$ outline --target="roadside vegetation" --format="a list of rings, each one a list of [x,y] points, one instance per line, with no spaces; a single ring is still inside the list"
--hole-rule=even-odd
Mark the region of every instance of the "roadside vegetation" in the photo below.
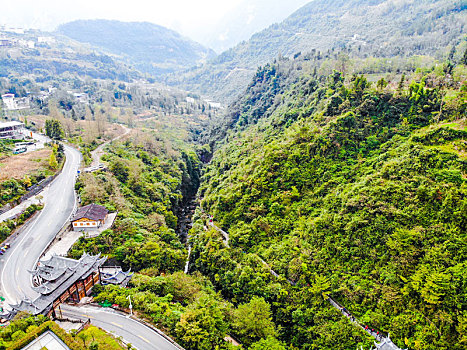
[[[102,159],[107,163],[109,171],[102,171],[91,174],[83,174],[78,180],[76,187],[81,198],[82,204],[96,203],[107,207],[111,212],[119,211],[113,227],[94,239],[80,239],[70,252],[72,256],[80,256],[84,250],[90,253],[102,252],[115,259],[125,267],[130,267],[136,271],[150,267],[155,268],[160,272],[172,272],[183,268],[187,252],[176,232],[178,220],[177,213],[196,192],[199,181],[199,159],[194,151],[168,148],[169,144],[160,139],[152,132],[139,130],[131,140],[117,141],[108,147],[108,154]]]
[[[128,289],[114,287],[96,288],[96,301],[127,308],[130,294],[137,314],[167,332],[187,349],[236,348],[224,339],[231,335],[246,349],[345,349],[360,346],[369,348],[373,341],[328,304],[325,295],[332,295],[361,321],[392,337],[400,346],[416,349],[462,348],[462,308],[464,258],[462,242],[465,230],[465,164],[466,65],[447,62],[409,74],[381,74],[368,80],[366,75],[320,74],[309,61],[285,59],[259,69],[244,96],[232,105],[222,122],[205,131],[199,122],[190,129],[180,129],[184,122],[171,124],[164,118],[146,118],[138,122],[131,138],[110,145],[103,159],[109,170],[80,176],[77,187],[84,204],[95,202],[120,213],[113,228],[92,239],[80,239],[70,253],[76,258],[84,251],[102,253],[136,272]],[[192,247],[188,276],[183,273],[188,251],[176,233],[179,209],[194,195],[200,183],[201,208],[196,211],[190,240]],[[221,234],[208,226],[211,213],[217,225],[230,233],[230,247],[226,247]],[[200,180],[201,159],[209,160],[212,148],[216,149]],[[270,273],[272,267],[279,277]]]
[[[85,329],[78,333],[74,332],[72,334],[74,340],[82,345],[82,349],[97,350],[115,350],[132,349],[121,342],[119,339],[97,327],[93,326],[87,326]]]
[[[46,178],[55,174],[60,169],[64,162],[64,151],[63,146],[56,144],[51,144],[42,149],[24,154],[10,155],[0,159],[0,207],[8,203],[12,203],[19,200],[21,196],[27,193],[28,189]]]
[[[129,308],[128,296],[131,296],[133,306],[138,316],[146,319],[172,336],[183,346],[187,349],[232,349],[237,348],[224,340],[228,334],[234,332],[242,335],[246,345],[255,347],[259,349],[269,349],[260,344],[274,342],[277,349],[285,349],[285,344],[274,339],[277,334],[277,330],[272,320],[270,305],[262,298],[254,298],[249,302],[236,306],[224,299],[215,290],[211,282],[199,273],[187,275],[181,271],[172,274],[160,275],[156,269],[147,269],[141,271],[132,279],[130,288],[124,289],[113,286],[95,288],[96,301],[114,303],[124,308]]]
[[[0,75],[0,89],[25,97],[30,90],[47,98],[32,98],[33,116],[17,116],[33,130],[43,130],[51,139],[71,142],[82,151],[85,165],[91,164],[91,151],[122,132],[121,124],[131,129],[130,134],[105,146],[104,167],[79,175],[75,186],[83,206],[94,202],[118,214],[112,227],[94,238],[80,237],[68,253],[70,257],[101,253],[111,262],[135,273],[127,288],[94,286],[94,300],[104,306],[116,305],[128,311],[130,296],[135,314],[163,330],[188,350],[369,349],[375,341],[329,304],[328,295],[343,305],[361,323],[391,337],[399,347],[415,350],[461,350],[467,347],[467,249],[467,45],[462,33],[461,17],[466,7],[457,0],[449,0],[441,10],[436,2],[384,2],[385,6],[368,8],[369,1],[317,1],[297,12],[283,24],[273,26],[207,64],[168,80],[235,99],[223,113],[198,95],[162,88],[151,79],[132,82],[130,69],[115,77],[113,61],[103,56],[85,58],[109,63],[100,80],[78,75],[71,80],[63,70],[54,78],[44,71],[42,76],[21,75],[22,65],[6,60],[14,75]],[[338,40],[331,46],[323,35],[320,50],[308,48],[317,23],[309,20],[309,10],[316,11],[322,33],[348,39],[348,31],[331,23],[323,11],[359,24],[369,38],[354,35],[350,46]],[[0,205],[18,200],[43,174],[38,170],[27,174],[22,167],[0,183]],[[7,348],[46,323],[44,318],[26,318],[0,332],[0,337]],[[70,335],[74,348],[117,348],[121,346],[92,327],[79,335]],[[41,163],[45,173],[56,171],[63,161],[63,149],[55,144]],[[289,50],[304,50],[266,63],[281,45],[271,40],[287,41]],[[39,208],[30,207],[17,221],[0,224],[0,238],[9,234],[16,224]],[[197,206],[188,235],[179,228],[182,221],[190,220],[192,206]],[[385,29],[394,36],[385,35],[377,25],[382,15],[391,20]],[[88,100],[81,103],[71,91],[86,92]],[[12,145],[0,143],[2,154],[10,156]],[[392,45],[384,52],[382,38]],[[300,27],[310,31],[296,36]],[[228,245],[218,227],[229,237]],[[399,23],[411,23],[402,31]],[[252,77],[245,91],[243,83]],[[44,62],[49,68],[58,63]]]
[[[9,325],[0,329],[0,349],[4,350],[7,349],[19,349],[21,348],[15,344],[19,343],[22,345],[25,338],[35,339],[31,335],[36,332],[39,328],[49,321],[47,317],[40,315],[35,317],[24,315],[19,315],[16,319],[12,321]]]
[[[17,218],[3,221],[4,222],[0,222],[0,242],[2,242],[11,235],[12,232],[20,227],[30,218],[37,212],[43,209],[42,205],[33,204],[28,207],[20,214],[19,214]]]
[[[72,350],[120,350],[129,348],[118,339],[98,328],[93,326],[87,326],[80,332],[73,331],[69,334],[55,323],[51,321],[46,317],[42,315],[34,316],[30,316],[23,314],[18,314],[10,324],[0,330],[0,350],[18,350],[22,349],[41,335],[48,330],[52,331],[56,335]]]

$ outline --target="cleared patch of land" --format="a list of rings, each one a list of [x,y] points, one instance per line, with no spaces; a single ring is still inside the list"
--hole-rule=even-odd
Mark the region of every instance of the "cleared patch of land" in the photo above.
[[[14,155],[0,160],[0,181],[1,181],[13,178],[17,179],[21,179],[28,175],[35,173],[41,170],[47,170],[49,158],[53,150],[47,149],[41,149],[30,153]]]

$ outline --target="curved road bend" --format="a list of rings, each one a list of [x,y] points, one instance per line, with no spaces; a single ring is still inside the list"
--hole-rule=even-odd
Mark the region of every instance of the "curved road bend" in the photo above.
[[[216,225],[215,225],[213,221],[209,221],[209,223],[207,223],[223,235],[224,239],[224,243],[227,248],[229,248],[229,234],[220,228]]]
[[[117,140],[125,136],[131,132],[131,129],[128,128],[122,124],[117,124],[123,129],[123,133],[116,137],[110,140],[105,142],[97,147],[94,151],[91,152],[92,162],[89,168],[97,167],[101,162],[101,158],[104,153],[104,148],[108,145]]]
[[[25,296],[31,299],[35,299],[38,295],[32,288],[32,279],[30,273],[26,270],[32,270],[40,256],[49,243],[53,240],[73,212],[75,204],[75,196],[74,187],[77,173],[81,160],[81,153],[73,148],[65,145],[66,162],[61,173],[50,185],[46,202],[43,210],[28,226],[11,245],[10,249],[0,258],[0,294],[6,298],[5,304],[16,304]],[[114,332],[117,336],[121,336],[124,340],[135,345],[140,350],[152,349],[171,350],[178,349],[163,337],[148,327],[138,322],[126,318],[118,314],[97,309],[92,312],[92,323],[109,332]],[[80,318],[84,312],[80,308],[68,309],[68,315],[74,318]],[[68,307],[62,304],[62,310]]]
[[[69,146],[65,146],[66,161],[61,173],[50,185],[47,200],[42,211],[28,226],[11,245],[11,249],[0,258],[0,283],[2,294],[6,299],[6,304],[13,304],[19,302],[24,296],[33,299],[38,295],[32,288],[32,279],[27,270],[32,270],[43,251],[54,238],[71,215],[75,206],[75,194],[74,189],[75,179],[81,160],[80,152]]]
[[[64,304],[60,306],[63,318],[79,319],[83,321],[90,319],[91,323],[94,325],[123,338],[128,343],[140,350],[179,350],[180,348],[176,346],[147,326],[130,318],[124,316],[111,310],[107,311],[91,306],[77,307]]]

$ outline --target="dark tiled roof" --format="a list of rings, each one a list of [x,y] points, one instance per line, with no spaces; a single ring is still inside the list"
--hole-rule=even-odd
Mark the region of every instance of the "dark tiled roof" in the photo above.
[[[104,207],[93,203],[93,204],[88,205],[80,208],[72,219],[72,221],[75,221],[80,219],[85,218],[96,221],[100,221],[104,220],[108,213],[108,210]]]
[[[113,284],[117,285],[124,284],[124,282],[129,281],[133,275],[129,269],[126,273],[121,268],[121,267],[102,267],[100,268],[102,285]]]
[[[33,300],[26,298],[16,305],[9,305],[14,309],[10,314],[10,319],[19,311],[25,311],[35,315],[41,313],[47,313],[52,307],[53,302],[59,297],[75,282],[86,277],[94,271],[98,271],[98,269],[106,260],[106,258],[101,258],[100,255],[92,256],[84,253],[80,260],[74,260],[57,256],[53,256],[47,261],[41,261],[39,267],[30,273],[36,276],[45,276],[49,277],[53,275],[55,279],[46,281],[38,287],[33,288],[38,295]]]
[[[57,256],[53,255],[49,260],[45,261],[39,261],[38,265],[34,271],[30,272],[35,276],[41,277],[44,281],[54,281],[61,277],[64,273],[68,271],[72,271],[78,264],[79,266],[79,261],[62,257]]]

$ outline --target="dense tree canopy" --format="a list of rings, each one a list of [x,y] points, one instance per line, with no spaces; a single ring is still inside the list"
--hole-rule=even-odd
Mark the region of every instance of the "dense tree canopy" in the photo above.
[[[290,62],[280,62],[260,70],[241,102],[235,106],[226,122],[226,135],[205,172],[201,189],[203,211],[198,211],[191,268],[205,273],[225,297],[235,302],[244,303],[259,297],[271,304],[272,319],[279,328],[279,339],[303,349],[347,349],[366,342],[324,301],[322,293],[329,293],[358,317],[359,321],[392,336],[400,346],[415,349],[462,349],[464,336],[465,282],[465,234],[467,227],[466,138],[465,124],[467,93],[465,65],[456,65],[449,75],[436,68],[407,77],[373,83],[363,75],[344,76],[338,71],[326,78],[302,75],[289,84],[286,69]],[[230,235],[230,249],[224,246],[221,235],[214,230],[202,230],[206,214],[210,214]],[[279,278],[272,277],[261,259],[280,274]],[[284,277],[295,283],[291,287]]]
[[[52,139],[58,140],[62,139],[63,135],[63,130],[61,125],[59,121],[57,120],[51,119],[47,119],[45,123],[45,134]]]

